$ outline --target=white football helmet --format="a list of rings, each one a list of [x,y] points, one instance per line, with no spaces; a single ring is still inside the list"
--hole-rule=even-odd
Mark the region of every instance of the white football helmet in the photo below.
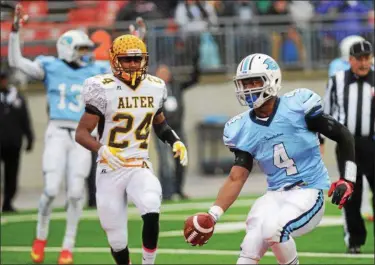
[[[281,88],[281,84],[282,78],[280,68],[273,58],[264,54],[257,53],[249,55],[242,60],[238,66],[236,74],[233,79],[236,87],[235,92],[236,92],[236,96],[241,105],[250,107],[251,108],[258,108],[262,105],[269,99],[274,96],[276,96]],[[258,77],[263,80],[263,85],[262,87],[247,89],[243,84],[241,80]]]
[[[340,53],[342,59],[348,62],[349,60],[350,53],[350,49],[353,44],[357,42],[363,41],[365,40],[363,37],[355,35],[352,35],[348,36],[341,41],[339,45]]]
[[[57,51],[59,59],[64,60],[68,62],[74,62],[81,66],[84,66],[92,60],[92,53],[90,52],[86,54],[81,54],[77,51],[79,47],[88,47],[90,51],[96,46],[90,39],[86,33],[80,30],[69,30],[60,36],[57,42]]]

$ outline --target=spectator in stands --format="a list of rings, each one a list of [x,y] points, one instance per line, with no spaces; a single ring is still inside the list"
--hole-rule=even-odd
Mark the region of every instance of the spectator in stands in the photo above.
[[[336,46],[346,37],[352,35],[364,35],[364,33],[373,32],[373,25],[368,26],[367,23],[366,17],[371,17],[371,7],[367,4],[361,1],[321,1],[317,6],[315,10],[316,13],[322,15],[332,15],[336,14],[338,16],[332,20],[329,20],[331,25],[333,25],[333,30],[329,31],[322,31],[321,34],[323,39],[326,43],[330,43],[330,46]],[[335,41],[332,43],[328,42],[330,41]]]
[[[122,7],[118,12],[116,18],[116,22],[123,21],[135,21],[137,17],[142,17],[147,20],[152,20],[161,19],[165,18],[162,12],[158,7],[155,1],[145,0],[130,0],[130,2]]]
[[[168,96],[166,101],[163,107],[163,111],[166,117],[168,123],[182,139],[186,145],[186,140],[183,126],[184,122],[184,108],[183,93],[194,85],[199,81],[200,72],[198,64],[199,60],[199,53],[197,53],[193,60],[193,70],[188,80],[184,82],[180,82],[173,78],[169,66],[165,64],[159,64],[156,71],[156,76],[164,80],[167,86]],[[164,200],[170,200],[175,193],[181,199],[187,199],[188,197],[183,191],[183,185],[184,181],[185,169],[176,158],[174,165],[169,161],[171,148],[158,139],[156,139],[157,143],[156,144],[158,152],[159,164],[159,174],[161,182]]]
[[[289,1],[283,0],[278,0],[273,2],[268,14],[269,15],[277,16],[282,19],[275,21],[273,25],[286,27],[280,31],[274,31],[272,34],[272,41],[273,45],[272,50],[272,56],[276,61],[280,60],[284,63],[289,63],[294,64],[299,62],[303,63],[305,59],[305,50],[302,39],[300,35],[296,29],[295,22],[290,12],[289,5]]]
[[[201,32],[205,31],[211,27],[216,27],[218,23],[217,16],[214,6],[210,4],[206,1],[192,0],[186,0],[179,3],[176,8],[175,15],[175,20],[180,27],[182,31],[187,32]]]
[[[186,52],[185,57],[192,57],[191,51],[200,50],[202,56],[201,67],[215,68],[220,65],[220,55],[219,48],[217,44],[218,40],[210,32],[217,30],[218,20],[214,6],[207,1],[191,0],[186,0],[178,3],[175,13],[175,21],[180,27],[184,41],[184,45],[186,48]],[[206,55],[206,59],[202,57]]]
[[[32,126],[26,101],[22,95],[18,93],[17,88],[8,84],[8,72],[3,68],[0,73],[0,181],[2,178],[2,169],[1,164],[3,164],[4,178],[4,199],[2,207],[2,212],[15,212],[13,205],[13,200],[16,194],[18,183],[18,173],[23,137],[27,139],[26,150],[27,152],[31,151],[33,147],[34,138]]]

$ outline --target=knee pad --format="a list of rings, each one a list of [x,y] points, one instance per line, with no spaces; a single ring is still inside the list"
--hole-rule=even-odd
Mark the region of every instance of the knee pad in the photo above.
[[[126,248],[128,244],[127,239],[127,235],[125,230],[125,232],[117,229],[114,229],[110,230],[106,230],[107,238],[108,242],[112,249],[116,251],[121,250]]]
[[[53,173],[51,172],[49,173],[45,173],[44,176],[45,182],[44,193],[49,197],[53,198],[57,196],[58,194],[61,182],[60,183],[61,177],[57,173]]]
[[[148,213],[142,216],[143,222],[143,227],[142,236],[143,246],[148,249],[152,250],[156,248],[157,246],[159,231],[159,213]]]
[[[140,209],[142,216],[147,214],[150,213],[158,213],[160,212],[161,202],[161,194],[159,194],[155,191],[153,192],[149,192],[145,193],[142,199],[142,205],[143,209]]]
[[[278,222],[274,220],[266,220],[262,225],[262,230],[261,228],[263,240],[267,242],[272,245],[274,243],[280,243],[280,240],[282,227],[278,225]]]
[[[256,228],[248,230],[248,231],[244,239],[241,244],[241,248],[240,257],[242,257],[246,259],[256,260],[260,260],[262,258],[268,247],[268,245],[263,239],[260,229]]]

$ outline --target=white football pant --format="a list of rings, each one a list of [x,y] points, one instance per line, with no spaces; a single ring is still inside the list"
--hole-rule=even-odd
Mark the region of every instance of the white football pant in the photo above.
[[[153,172],[151,163],[148,161],[135,161],[131,164],[139,164],[145,163],[148,167],[126,167],[116,170],[112,170],[106,165],[98,163],[96,177],[96,192],[97,208],[101,225],[106,233],[108,241],[112,249],[116,251],[120,251],[128,245],[127,212],[127,208],[128,200],[134,203],[141,216],[150,213],[159,213],[161,205],[162,193],[160,182]]]
[[[290,236],[300,236],[309,232],[315,228],[320,222],[323,216],[325,208],[323,191],[315,189],[303,189],[298,188],[287,191],[269,191],[261,197],[256,200],[248,215],[246,223],[246,235],[241,245],[241,250],[240,257],[255,260],[260,260],[263,256],[267,249],[269,247],[276,243],[282,243],[288,241]]]
[[[91,152],[75,142],[75,130],[62,129],[54,122],[50,122],[45,133],[45,144],[43,156],[43,169],[45,185],[44,186],[44,191],[48,197],[55,197],[58,193],[62,181],[66,176],[67,197],[80,198],[84,195],[84,182],[89,173],[91,165]]]
[[[67,220],[66,231],[63,244],[63,248],[72,251],[74,246],[78,223],[83,209],[83,200],[85,179],[89,173],[91,165],[91,152],[75,142],[75,130],[66,128],[61,128],[63,122],[59,121],[50,121],[45,134],[45,146],[43,156],[44,190],[39,202],[39,208],[37,230],[37,239],[46,240],[48,236],[50,216],[52,208],[52,202],[58,193],[63,179],[66,178],[67,198]]]

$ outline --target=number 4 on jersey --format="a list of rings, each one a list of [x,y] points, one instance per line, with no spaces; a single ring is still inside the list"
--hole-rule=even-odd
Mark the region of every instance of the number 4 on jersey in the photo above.
[[[286,174],[289,175],[293,175],[297,173],[298,173],[297,169],[295,165],[294,160],[289,158],[287,154],[283,143],[279,143],[281,144],[274,145],[274,165],[279,168],[281,169],[284,168],[286,169]]]

